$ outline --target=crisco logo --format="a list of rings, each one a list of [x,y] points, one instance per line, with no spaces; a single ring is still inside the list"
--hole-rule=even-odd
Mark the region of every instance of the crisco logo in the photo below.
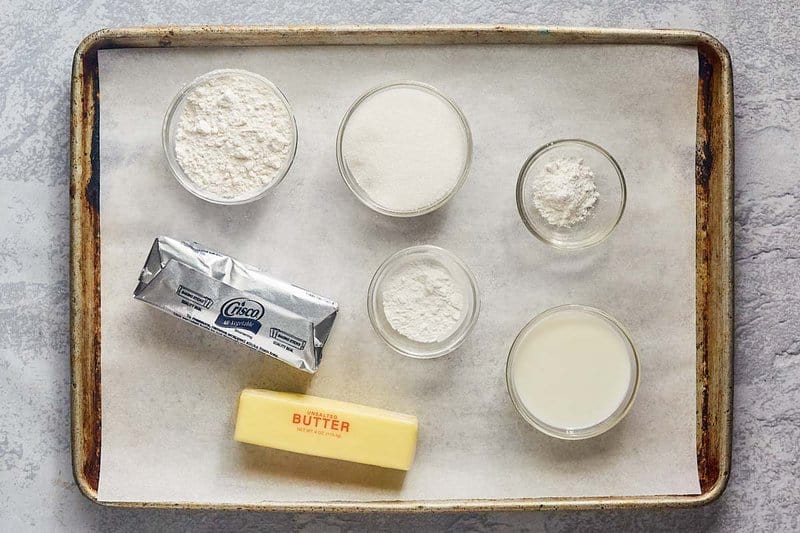
[[[258,333],[261,327],[260,319],[264,316],[265,310],[264,306],[260,302],[245,298],[235,298],[225,302],[222,306],[219,314],[214,323],[217,327],[250,331],[254,334]]]
[[[263,317],[265,310],[263,305],[256,301],[244,298],[235,298],[224,303],[221,310],[221,315],[230,318],[249,318],[254,320],[258,320]]]

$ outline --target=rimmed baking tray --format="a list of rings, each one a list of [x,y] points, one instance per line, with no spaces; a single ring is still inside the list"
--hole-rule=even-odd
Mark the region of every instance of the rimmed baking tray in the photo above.
[[[101,450],[100,315],[100,232],[99,211],[98,50],[113,48],[309,45],[508,44],[651,44],[695,46],[699,56],[696,164],[697,465],[701,489],[700,495],[684,495],[498,499],[430,501],[330,502],[269,503],[253,505],[133,502],[107,503],[113,506],[237,509],[293,511],[451,511],[674,507],[702,505],[717,499],[725,489],[730,469],[732,385],[732,274],[733,102],[731,63],[726,49],[714,38],[699,31],[598,29],[525,26],[365,27],[257,27],[201,26],[197,27],[161,27],[102,30],[86,37],[76,51],[73,64],[71,126],[71,327],[72,399],[72,440],[74,476],[82,492],[91,500],[97,501]]]

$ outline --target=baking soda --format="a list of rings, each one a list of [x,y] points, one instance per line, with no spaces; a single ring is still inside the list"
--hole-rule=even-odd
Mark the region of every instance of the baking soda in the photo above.
[[[539,174],[532,180],[533,196],[533,204],[541,215],[549,224],[560,227],[571,227],[587,218],[591,214],[599,196],[595,183],[593,171],[581,159],[567,158],[561,158],[547,163]]]
[[[428,343],[444,340],[454,332],[460,324],[465,303],[464,294],[447,269],[438,263],[427,260],[421,260],[405,265],[389,275],[382,289],[383,310],[388,322],[395,331],[414,341]]]

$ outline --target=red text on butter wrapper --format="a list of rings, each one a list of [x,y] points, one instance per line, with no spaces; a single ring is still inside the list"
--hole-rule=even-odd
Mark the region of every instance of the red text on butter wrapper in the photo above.
[[[348,421],[340,421],[336,415],[312,411],[305,414],[293,413],[292,418],[292,423],[298,425],[343,432],[349,432],[350,424]]]

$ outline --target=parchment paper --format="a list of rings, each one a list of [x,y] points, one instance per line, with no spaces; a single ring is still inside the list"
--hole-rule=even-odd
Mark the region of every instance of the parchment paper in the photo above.
[[[694,174],[697,50],[659,46],[566,46],[334,47],[183,50],[116,50],[100,52],[100,105],[102,284],[102,448],[99,499],[106,501],[162,501],[225,502],[433,499],[699,493],[695,448],[695,195]],[[341,309],[318,374],[313,378],[132,300],[132,291],[153,238],[159,234],[198,241],[339,302]],[[339,120],[356,97],[376,84],[399,79],[423,80],[439,88],[461,106],[471,126],[475,145],[473,167],[465,186],[444,209],[419,219],[390,219],[365,209],[351,194],[337,173],[334,143]],[[240,207],[214,206],[193,197],[171,176],[161,146],[161,122],[170,100],[184,84],[208,70],[225,67],[250,69],[276,82],[293,105],[299,129],[298,155],[286,180],[263,200]],[[630,330],[641,357],[642,375],[638,399],[625,421],[604,436],[581,442],[560,442],[530,428],[513,409],[504,384],[505,359],[515,334],[537,313],[561,303],[585,303],[608,310]],[[418,415],[421,428],[416,462],[409,474],[244,445],[231,440],[238,392],[250,386],[309,393]],[[441,245],[463,258],[476,274],[483,300],[479,322],[462,348],[439,360],[414,361],[391,352],[372,331],[366,312],[366,292],[373,273],[388,254],[420,242]],[[567,253],[543,245],[526,231],[515,208],[515,182],[522,164],[535,148],[551,140],[578,136],[599,143],[615,156],[628,179],[628,205],[620,225],[605,243],[587,250]]]

